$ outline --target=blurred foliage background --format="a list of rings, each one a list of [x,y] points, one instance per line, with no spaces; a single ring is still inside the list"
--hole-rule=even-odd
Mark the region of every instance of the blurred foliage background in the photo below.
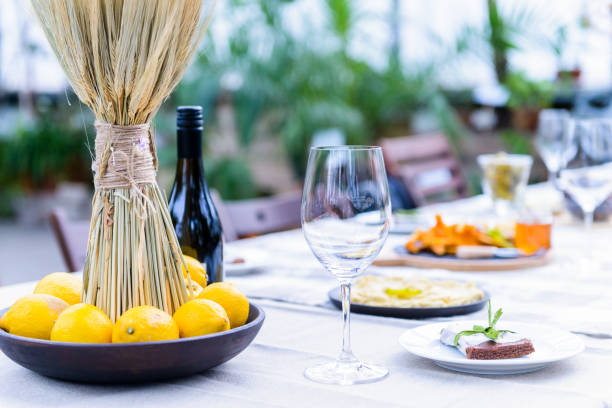
[[[209,32],[197,59],[155,120],[159,149],[161,184],[168,188],[173,178],[175,160],[174,109],[180,105],[203,105],[206,118],[205,143],[205,166],[209,185],[218,190],[224,199],[241,199],[270,194],[298,187],[303,176],[309,147],[319,133],[331,130],[349,144],[370,144],[382,137],[404,136],[434,129],[441,129],[452,142],[468,173],[473,169],[474,156],[487,150],[503,150],[525,153],[532,153],[533,116],[540,109],[569,101],[570,109],[577,82],[574,67],[559,66],[558,77],[545,81],[534,81],[511,65],[510,53],[520,53],[526,42],[538,44],[561,59],[567,42],[567,32],[562,24],[550,33],[537,32],[540,17],[529,7],[520,6],[501,8],[496,0],[484,0],[487,16],[481,24],[467,26],[458,34],[455,42],[425,61],[408,64],[400,57],[400,45],[397,38],[399,0],[389,0],[393,11],[387,16],[362,14],[351,0],[323,0],[321,4],[324,25],[296,37],[287,25],[285,10],[294,0],[227,0],[228,15],[246,16],[233,22],[230,31],[221,39]],[[3,95],[0,90],[0,107],[14,105],[30,113],[18,116],[16,129],[0,130],[0,215],[11,215],[11,197],[52,190],[63,181],[91,183],[90,154],[94,134],[91,116],[69,92],[48,98],[33,94]],[[488,63],[506,97],[501,104],[489,104],[475,97],[475,90],[461,85],[451,86],[440,78],[463,60],[474,56]],[[352,53],[350,47],[362,33],[356,29],[356,24],[365,19],[380,20],[389,27],[391,38],[384,64],[375,64]],[[478,191],[478,177],[471,177],[473,193]],[[492,112],[496,119],[483,122]]]

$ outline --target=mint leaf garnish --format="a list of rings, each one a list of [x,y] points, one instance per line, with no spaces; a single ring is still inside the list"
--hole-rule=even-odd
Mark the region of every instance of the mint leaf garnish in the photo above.
[[[497,310],[493,318],[492,319],[491,312],[491,302],[489,298],[488,305],[488,320],[489,326],[485,328],[485,327],[478,325],[473,326],[472,330],[465,330],[460,332],[455,336],[454,341],[454,346],[458,346],[459,337],[482,333],[488,338],[494,341],[498,339],[499,335],[502,333],[515,333],[510,330],[499,329],[499,330],[495,328],[496,323],[499,321],[503,313],[501,308]]]
[[[498,322],[501,317],[503,313],[502,309],[501,308],[496,311],[498,312],[496,312],[492,322],[490,322],[490,326],[493,327],[494,327],[497,322]]]

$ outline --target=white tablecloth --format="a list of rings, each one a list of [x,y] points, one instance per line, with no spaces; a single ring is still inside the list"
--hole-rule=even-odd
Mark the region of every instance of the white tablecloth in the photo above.
[[[68,383],[45,378],[22,368],[0,354],[0,407],[60,406],[98,408],[131,406],[174,407],[329,407],[425,406],[438,407],[513,406],[602,407],[612,402],[612,297],[609,293],[612,286],[612,250],[608,250],[612,229],[596,228],[593,232],[591,254],[604,264],[600,271],[583,271],[579,262],[586,238],[579,225],[556,226],[554,233],[554,262],[548,266],[520,271],[463,273],[434,270],[416,270],[408,268],[373,268],[378,273],[463,279],[478,282],[491,293],[495,307],[504,307],[504,319],[547,324],[582,333],[588,348],[581,355],[534,373],[508,376],[486,376],[462,374],[440,368],[429,361],[407,354],[398,343],[398,336],[408,328],[430,322],[357,315],[352,316],[352,340],[355,353],[365,360],[386,365],[390,370],[390,376],[379,383],[344,387],[315,384],[302,377],[303,368],[335,356],[340,346],[340,314],[327,300],[327,290],[335,286],[335,280],[327,275],[311,254],[300,231],[291,231],[233,243],[232,249],[257,249],[267,254],[268,267],[258,274],[227,278],[235,282],[263,307],[267,315],[262,331],[247,350],[226,364],[191,378],[145,385],[97,386]],[[34,283],[0,288],[0,308],[9,306],[16,298],[31,291]],[[386,250],[405,239],[391,235]],[[486,312],[482,310],[475,317],[484,317]]]

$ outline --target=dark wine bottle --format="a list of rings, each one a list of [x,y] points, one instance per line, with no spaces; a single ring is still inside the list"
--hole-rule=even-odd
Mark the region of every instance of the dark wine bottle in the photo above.
[[[223,248],[222,229],[217,212],[212,200],[205,180],[202,159],[202,135],[203,125],[202,108],[198,106],[182,106],[177,108],[177,148],[178,158],[175,181],[170,194],[169,207],[171,217],[183,254],[196,258],[206,266],[207,279],[209,283],[223,281],[224,276],[223,267]]]

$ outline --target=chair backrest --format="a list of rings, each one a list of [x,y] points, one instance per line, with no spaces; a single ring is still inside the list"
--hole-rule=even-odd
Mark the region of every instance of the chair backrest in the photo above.
[[[236,201],[222,201],[218,194],[213,191],[212,196],[223,227],[225,240],[230,241],[249,236],[281,231],[293,228],[299,227],[301,223],[300,217],[301,197],[301,192],[292,192],[270,197]]]
[[[382,147],[386,166],[388,173],[401,179],[406,188],[410,193],[417,204],[422,205],[435,202],[453,200],[467,195],[467,183],[458,161],[455,158],[450,145],[444,134],[440,133],[431,133],[404,137],[381,139],[378,144]]]
[[[224,237],[227,242],[251,235],[257,235],[299,227],[301,222],[300,217],[301,193],[297,192],[288,193],[272,197],[247,200],[223,202],[218,194],[213,190],[212,195],[224,232]],[[81,270],[85,262],[89,229],[89,221],[70,221],[63,211],[55,209],[50,213],[49,220],[57,242],[66,266],[67,271],[72,272]]]
[[[49,220],[55,237],[59,247],[68,272],[73,272],[81,270],[84,264],[86,255],[89,230],[89,221],[70,221],[63,211],[55,209],[49,214]]]

